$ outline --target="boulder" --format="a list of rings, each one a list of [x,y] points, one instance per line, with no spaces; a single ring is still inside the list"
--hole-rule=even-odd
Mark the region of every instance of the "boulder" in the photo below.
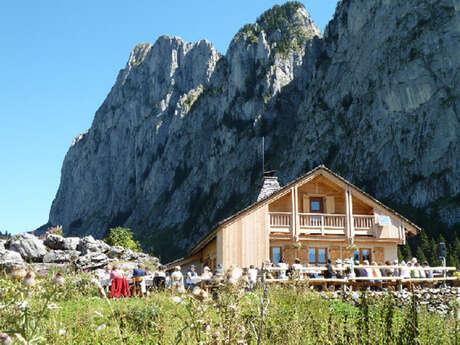
[[[46,254],[43,258],[43,263],[63,263],[70,262],[78,258],[80,254],[80,252],[75,250],[52,250]]]
[[[66,238],[62,236],[54,234],[48,234],[44,242],[44,243],[48,248],[56,250],[76,250],[78,245],[80,241],[80,238],[76,237],[70,237]]]
[[[47,252],[46,248],[42,241],[35,236],[34,235],[25,233],[18,235],[12,239],[9,248],[11,250],[19,253],[22,257],[24,259],[28,261],[41,261],[44,256]]]
[[[5,248],[6,240],[1,240],[0,238],[0,251],[3,250],[7,249]]]
[[[44,243],[48,248],[58,250],[63,249],[64,237],[59,235],[53,234],[49,234],[46,236],[46,240],[45,238]]]
[[[79,246],[80,238],[78,237],[66,237],[68,238],[64,238],[63,250],[77,250],[78,244]]]
[[[81,251],[82,254],[85,255],[93,253],[105,253],[109,251],[111,247],[107,244],[101,240],[97,240],[95,239],[91,236],[88,236],[81,238],[77,247],[77,250]]]
[[[108,256],[102,253],[91,253],[93,254],[88,254],[78,257],[76,261],[75,260],[75,265],[78,269],[87,270],[91,270],[102,267],[106,266],[109,262]]]
[[[108,255],[109,258],[121,258],[125,250],[123,247],[119,246],[114,246],[112,247],[111,247],[107,255]]]
[[[17,265],[21,265],[25,262],[21,256],[18,252],[2,249],[0,249],[0,270],[6,269],[8,272],[13,266]]]

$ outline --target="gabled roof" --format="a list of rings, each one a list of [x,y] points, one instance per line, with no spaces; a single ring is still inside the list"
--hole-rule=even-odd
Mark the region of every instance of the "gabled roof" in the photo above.
[[[381,207],[394,214],[408,224],[409,224],[420,232],[421,228],[394,210],[379,201],[373,197],[323,165],[319,165],[305,174],[292,181],[277,191],[270,195],[250,205],[227,218],[217,223],[208,234],[207,234],[190,250],[190,254],[194,254],[198,251],[213,239],[220,227],[233,220],[242,214],[267,202],[288,191],[291,187],[321,170],[331,175],[363,195],[364,197],[377,204]]]

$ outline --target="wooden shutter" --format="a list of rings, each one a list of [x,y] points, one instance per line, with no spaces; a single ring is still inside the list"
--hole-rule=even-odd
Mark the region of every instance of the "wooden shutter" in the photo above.
[[[303,212],[305,213],[309,213],[310,211],[310,199],[307,195],[303,195]]]
[[[329,214],[331,214],[335,213],[335,201],[334,196],[326,196],[325,200],[326,202],[326,208],[325,212]]]
[[[331,247],[330,250],[330,258],[333,262],[338,259],[341,258],[340,249],[340,247]]]
[[[375,247],[374,250],[374,256],[373,260],[380,264],[385,262],[384,253],[384,248],[382,247]]]

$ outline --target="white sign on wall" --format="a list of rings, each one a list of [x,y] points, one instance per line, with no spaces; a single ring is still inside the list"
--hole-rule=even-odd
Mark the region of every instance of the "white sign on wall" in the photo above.
[[[378,221],[379,225],[384,226],[389,226],[391,225],[391,221],[389,216],[379,215],[378,217]]]

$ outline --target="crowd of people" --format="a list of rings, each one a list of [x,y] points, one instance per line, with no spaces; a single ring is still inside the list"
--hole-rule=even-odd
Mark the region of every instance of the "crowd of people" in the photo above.
[[[265,266],[270,272],[270,268],[275,268],[276,275],[271,273],[268,278],[288,279],[288,275],[298,272],[302,278],[350,279],[361,278],[372,278],[393,277],[398,277],[404,279],[433,278],[433,271],[429,266],[427,262],[420,264],[416,258],[407,262],[403,261],[400,264],[396,259],[392,262],[378,263],[374,261],[363,260],[362,264],[359,260],[345,259],[346,260],[337,259],[334,264],[331,260],[328,260],[325,269],[321,269],[322,266],[309,264],[302,265],[300,259],[296,258],[294,264],[289,267],[282,258],[277,265],[266,261]]]

